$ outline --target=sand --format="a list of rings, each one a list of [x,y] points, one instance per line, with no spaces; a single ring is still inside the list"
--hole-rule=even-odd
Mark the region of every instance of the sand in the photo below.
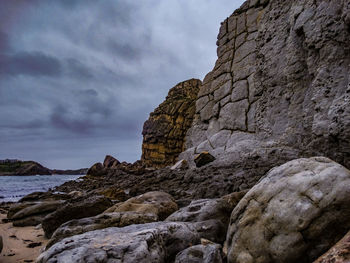
[[[34,262],[41,252],[48,241],[44,236],[43,228],[29,227],[13,227],[11,223],[2,223],[2,219],[6,218],[6,214],[0,212],[0,234],[3,239],[4,246],[0,256],[0,263],[27,262]],[[32,243],[35,247],[32,248],[26,247]],[[33,244],[34,243],[41,243],[41,245]]]

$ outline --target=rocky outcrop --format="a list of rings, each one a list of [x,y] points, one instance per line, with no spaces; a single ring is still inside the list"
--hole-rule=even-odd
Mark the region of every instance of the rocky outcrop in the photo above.
[[[65,175],[63,174],[72,175],[85,175],[88,169],[84,168],[76,170],[67,170],[49,169],[38,163],[33,161],[22,161],[17,159],[13,160],[5,159],[7,160],[0,160],[0,176],[9,176],[9,175],[13,176],[30,175],[45,175],[60,174]]]
[[[94,216],[100,214],[108,208],[112,206],[112,202],[107,198],[103,196],[83,196],[68,201],[64,204],[57,208],[55,212],[51,213],[45,217],[42,223],[42,227],[44,231],[47,238],[50,238],[54,231],[62,224],[73,219],[77,219]]]
[[[171,262],[175,257],[177,253],[194,244],[200,244],[200,236],[193,224],[187,223],[168,222],[168,223],[159,222],[139,225],[133,225],[121,228],[114,227],[101,230],[92,231],[79,235],[64,239],[56,244],[40,255],[36,262],[40,263],[51,262],[102,262],[113,261],[124,263],[145,262],[143,263],[156,262]]]
[[[60,226],[53,234],[51,238],[46,247],[50,247],[64,238],[76,235],[95,230],[102,229],[110,227],[122,227],[134,224],[143,224],[158,221],[158,216],[148,213],[133,212],[127,211],[129,212],[124,212],[104,213],[97,216],[79,219],[75,219],[67,222]]]
[[[184,149],[184,138],[188,129],[191,125],[195,111],[195,102],[201,81],[196,79],[191,79],[178,84],[170,90],[165,101],[158,106],[150,115],[149,119],[144,123],[142,135],[143,133],[142,156],[141,161],[148,167],[154,167],[159,168],[174,164],[176,161],[178,156]]]
[[[115,158],[109,155],[107,155],[104,160],[103,165],[106,168],[111,168],[115,167],[121,163]]]
[[[37,203],[23,203],[15,206],[9,210],[7,217],[12,221],[14,226],[35,226],[41,223],[45,217],[45,216],[54,211],[62,204],[65,202],[57,199],[56,201],[45,201]],[[18,211],[15,214],[14,211]]]
[[[195,155],[208,150],[216,159],[212,164],[218,166],[245,162],[257,153],[267,160],[269,151],[295,152],[289,156],[290,160],[298,156],[324,155],[350,168],[350,82],[349,78],[350,66],[350,32],[349,5],[347,0],[318,1],[304,0],[295,1],[273,0],[248,0],[228,18],[222,23],[218,36],[217,61],[212,71],[207,74],[200,89],[196,103],[196,112],[193,123],[186,136],[186,151],[178,157],[188,160],[192,167]]]
[[[313,263],[345,263],[350,262],[350,232],[348,232],[343,238],[328,251],[318,259]]]
[[[222,263],[223,261],[222,257],[221,246],[217,244],[208,244],[206,245],[198,245],[192,246],[177,254],[175,261],[175,263]]]
[[[105,211],[106,213],[121,212],[133,211],[145,214],[152,214],[156,216],[159,220],[163,220],[178,209],[178,207],[173,197],[167,193],[158,191],[149,192],[132,198],[124,202],[116,204]]]
[[[228,262],[242,263],[267,262],[311,262],[327,250],[347,232],[350,227],[350,223],[348,219],[350,215],[350,171],[338,164],[325,157],[313,157],[315,158],[293,160],[273,169],[256,185],[248,192],[233,210],[225,244],[228,254]]]

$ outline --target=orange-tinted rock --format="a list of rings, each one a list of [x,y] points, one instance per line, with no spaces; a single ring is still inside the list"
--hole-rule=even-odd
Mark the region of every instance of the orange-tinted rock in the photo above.
[[[117,165],[121,163],[116,159],[113,157],[109,155],[107,155],[104,160],[103,165],[105,168],[109,168],[117,166]]]
[[[178,84],[170,90],[165,101],[158,106],[150,115],[149,119],[144,124],[143,129],[142,162],[148,167],[154,167],[161,168],[175,163],[179,154],[184,150],[184,141],[187,130],[189,129],[192,123],[195,110],[195,101],[202,81],[195,79],[191,79]]]
[[[314,262],[315,263],[346,263],[350,262],[350,230],[342,239],[323,255]]]

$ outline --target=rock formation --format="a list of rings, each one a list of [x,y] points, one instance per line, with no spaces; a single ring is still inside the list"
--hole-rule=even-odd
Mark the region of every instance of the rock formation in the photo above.
[[[180,159],[187,159],[192,166],[194,155],[207,150],[217,159],[214,164],[219,165],[245,161],[247,155],[268,149],[283,150],[291,147],[298,156],[324,155],[350,168],[350,82],[349,78],[350,64],[350,14],[350,8],[347,0],[318,1],[301,0],[295,1],[273,0],[248,0],[228,18],[222,23],[218,37],[217,60],[214,68],[204,79],[196,103],[196,112],[193,124],[186,136],[186,152],[181,154]],[[289,159],[295,159],[294,153]]]
[[[314,262],[315,263],[343,263],[350,262],[350,232],[348,232],[343,238],[328,251]]]
[[[184,138],[188,129],[189,129],[192,124],[193,116],[195,112],[195,102],[201,81],[196,79],[191,79],[178,84],[170,90],[165,101],[158,106],[150,115],[149,119],[144,123],[143,130],[142,158],[141,159],[144,164],[148,167],[154,167],[159,168],[174,164],[176,161],[178,156],[184,149]]]
[[[260,263],[281,262],[285,263],[294,262],[311,262],[337,242],[350,229],[350,183],[350,171],[338,164],[325,157],[313,157],[294,160],[273,169],[245,195],[232,212],[226,242],[229,263]]]

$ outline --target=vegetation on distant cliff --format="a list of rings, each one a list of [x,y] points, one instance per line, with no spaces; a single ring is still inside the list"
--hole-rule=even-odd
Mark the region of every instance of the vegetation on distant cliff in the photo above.
[[[12,160],[6,159],[8,160],[0,160],[0,176],[11,175],[40,175],[63,174],[86,174],[87,169],[85,168],[77,170],[52,170],[43,166],[37,162],[31,161]]]

